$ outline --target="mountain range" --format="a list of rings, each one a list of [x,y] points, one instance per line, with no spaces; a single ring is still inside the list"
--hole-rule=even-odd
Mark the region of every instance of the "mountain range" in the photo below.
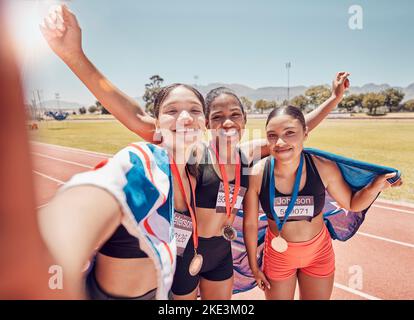
[[[255,89],[241,84],[212,83],[207,85],[194,85],[204,96],[212,89],[223,86],[232,89],[237,95],[246,97],[253,101],[253,102],[260,99],[271,100],[276,100],[277,102],[281,102],[287,98],[287,87],[263,87]],[[414,99],[414,82],[406,87],[402,87],[392,86],[388,84],[378,84],[371,83],[360,86],[352,86],[348,92],[357,94],[371,92],[378,92],[391,87],[398,89],[405,93],[404,101],[411,99]],[[83,106],[87,107],[94,103],[86,104],[82,104],[78,102],[61,101],[53,100],[42,101],[42,104],[45,109],[60,109],[67,110],[78,109]],[[310,87],[302,86],[290,87],[290,98],[303,94]],[[144,104],[142,97],[134,97],[142,106]]]

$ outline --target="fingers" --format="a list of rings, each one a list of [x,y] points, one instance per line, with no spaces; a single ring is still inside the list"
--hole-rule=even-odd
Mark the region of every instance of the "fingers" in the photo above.
[[[392,172],[392,173],[385,174],[385,178],[387,179],[395,177],[397,173],[396,172]]]
[[[62,16],[65,23],[66,23],[70,26],[74,27],[78,27],[79,25],[76,17],[74,13],[64,4],[63,5],[59,7],[61,7]]]
[[[46,27],[44,23],[43,23],[39,25],[40,30],[46,40],[48,41],[54,38],[54,34],[51,33]]]
[[[62,37],[66,29],[65,25],[64,24],[62,15],[57,8],[60,8],[58,7],[54,7],[56,8],[51,8],[48,15],[44,18],[43,23],[41,27],[42,32],[47,39],[51,39],[55,38]]]
[[[265,289],[266,288],[270,290],[271,287],[269,282],[266,277],[265,277],[263,273],[259,275],[257,279],[256,277],[256,281],[259,288],[264,291]]]
[[[349,80],[347,78],[351,75],[350,74],[349,72],[341,72],[337,73],[337,82],[338,80],[339,84],[343,84],[347,79],[348,81],[349,83]]]
[[[391,185],[392,188],[401,186],[403,184],[403,180],[401,178],[395,182]]]
[[[268,281],[266,277],[263,277],[263,281],[265,286],[266,286],[266,288],[270,290],[271,287],[269,282]]]
[[[48,17],[44,18],[43,22],[41,25],[41,30],[46,32],[47,30],[47,33],[51,39],[52,38],[61,37],[63,34],[63,32],[57,28],[56,24],[53,21],[51,17],[47,16]]]
[[[49,29],[46,25],[44,21],[43,23],[39,25],[40,29],[41,32],[46,40],[49,41],[61,36],[61,35],[58,34],[62,32],[58,31]]]

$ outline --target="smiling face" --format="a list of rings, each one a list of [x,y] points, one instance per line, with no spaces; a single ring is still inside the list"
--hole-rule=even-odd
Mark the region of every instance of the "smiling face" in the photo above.
[[[284,162],[288,162],[300,156],[303,149],[303,144],[307,137],[307,130],[301,121],[290,115],[286,114],[281,114],[273,117],[269,120],[266,129],[266,135],[271,155],[278,161]]]
[[[211,129],[213,141],[216,141],[237,143],[242,137],[246,122],[245,115],[240,105],[240,102],[233,95],[223,93],[219,95],[211,102],[208,120],[208,128]]]
[[[203,104],[193,91],[183,86],[177,86],[167,93],[160,105],[156,122],[156,127],[162,134],[164,146],[174,150],[181,149],[185,149],[200,141],[205,128],[205,120]]]

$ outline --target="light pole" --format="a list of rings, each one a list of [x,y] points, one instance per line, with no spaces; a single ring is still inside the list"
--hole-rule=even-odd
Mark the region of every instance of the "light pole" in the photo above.
[[[290,74],[291,62],[287,62],[285,65],[285,66],[287,70],[288,81],[287,90],[287,101],[289,105],[290,97]]]

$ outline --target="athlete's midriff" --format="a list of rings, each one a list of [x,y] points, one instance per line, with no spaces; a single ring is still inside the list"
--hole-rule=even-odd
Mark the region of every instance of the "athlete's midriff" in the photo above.
[[[106,293],[113,296],[126,297],[135,297],[140,296],[157,287],[156,278],[156,271],[153,263],[150,258],[140,258],[124,259],[109,257],[98,253],[96,259],[95,272],[95,276],[99,286]]]
[[[215,236],[220,236],[222,235],[221,231],[223,227],[228,223],[228,219],[226,214],[220,213],[216,213],[216,209],[202,208],[197,208],[197,214],[196,212],[197,219],[198,233],[200,237],[209,238]],[[233,214],[232,219],[235,218]]]
[[[316,236],[320,232],[322,228],[324,223],[322,214],[319,214],[309,222],[304,220],[305,221],[291,221],[285,223],[282,229],[282,236],[286,241],[291,242],[302,242],[310,240]],[[268,223],[270,229],[275,236],[279,234],[277,226],[275,221],[268,219]]]

